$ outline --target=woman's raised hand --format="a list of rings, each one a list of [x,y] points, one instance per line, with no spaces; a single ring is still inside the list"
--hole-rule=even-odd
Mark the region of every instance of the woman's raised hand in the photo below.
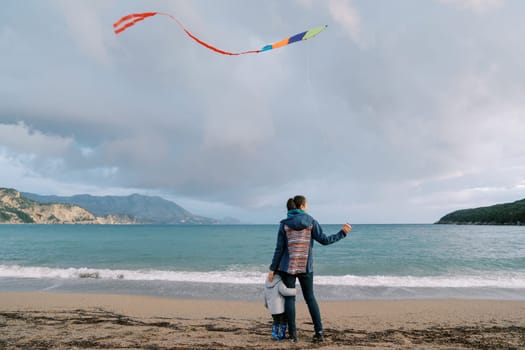
[[[350,224],[346,223],[342,226],[342,230],[345,234],[346,235],[352,230],[352,226]]]

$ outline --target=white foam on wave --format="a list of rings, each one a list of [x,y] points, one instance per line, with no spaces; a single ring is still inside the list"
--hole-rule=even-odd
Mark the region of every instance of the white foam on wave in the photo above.
[[[207,283],[260,284],[264,283],[267,273],[258,271],[221,271],[199,272],[160,270],[133,270],[101,269],[84,267],[80,268],[64,268],[30,267],[15,265],[0,265],[0,278],[65,279],[94,279],[140,281],[161,281]],[[364,287],[432,288],[510,288],[525,289],[525,271],[520,272],[486,272],[473,275],[427,276],[357,276],[353,275],[335,276],[315,275],[315,283],[319,285],[330,285]]]
[[[521,289],[525,288],[525,273],[513,273],[507,272],[494,275],[465,275],[443,276],[356,276],[352,275],[338,276],[320,276],[316,277],[316,283],[323,285],[341,285],[371,287],[388,287],[411,288],[480,288],[488,287],[493,288],[516,288]]]
[[[185,282],[222,283],[234,283],[247,284],[260,283],[265,279],[265,274],[260,272],[213,271],[209,272],[200,272],[157,270],[150,269],[138,270],[101,269],[84,267],[80,268],[60,268],[38,267],[28,267],[16,265],[0,265],[0,278],[34,278],[39,279],[43,278],[56,279],[79,279],[83,278],[115,280],[146,281],[151,281],[155,280],[162,281]]]

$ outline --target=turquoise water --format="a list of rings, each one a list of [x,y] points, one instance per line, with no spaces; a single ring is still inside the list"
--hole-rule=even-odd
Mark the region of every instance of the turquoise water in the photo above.
[[[275,248],[277,225],[214,225],[210,226],[140,225],[1,225],[0,230],[0,290],[48,290],[99,293],[123,293],[179,296],[204,298],[257,299]],[[351,234],[346,239],[329,246],[314,245],[314,268],[318,293],[321,299],[343,299],[441,298],[446,297],[516,299],[525,299],[525,227],[496,226],[408,225],[355,225]],[[326,234],[336,233],[341,226],[322,225]]]

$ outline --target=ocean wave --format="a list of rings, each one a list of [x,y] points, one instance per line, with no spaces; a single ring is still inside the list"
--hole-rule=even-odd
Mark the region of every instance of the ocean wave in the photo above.
[[[209,283],[254,284],[263,284],[267,273],[258,271],[217,271],[203,272],[156,270],[151,269],[137,270],[102,269],[85,267],[79,268],[63,268],[37,267],[14,265],[0,265],[0,278],[67,279],[121,280],[138,281],[157,281],[180,282]],[[319,285],[329,285],[367,287],[431,288],[500,288],[525,289],[525,271],[514,272],[498,271],[486,271],[468,275],[420,276],[363,276],[349,275],[337,276],[315,275],[315,283]]]

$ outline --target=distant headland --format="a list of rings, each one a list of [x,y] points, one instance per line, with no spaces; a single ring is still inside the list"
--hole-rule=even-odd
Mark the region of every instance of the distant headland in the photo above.
[[[159,197],[134,194],[127,196],[93,196],[85,194],[67,197],[55,196],[44,196],[36,194],[20,192],[14,189],[0,188],[0,224],[20,224],[24,223],[45,224],[239,224],[238,220],[234,218],[226,218],[221,220],[195,215],[175,203]]]
[[[442,217],[436,224],[455,224],[490,225],[525,225],[525,198],[511,203],[506,203],[489,206],[470,209],[465,209],[452,212]]]

